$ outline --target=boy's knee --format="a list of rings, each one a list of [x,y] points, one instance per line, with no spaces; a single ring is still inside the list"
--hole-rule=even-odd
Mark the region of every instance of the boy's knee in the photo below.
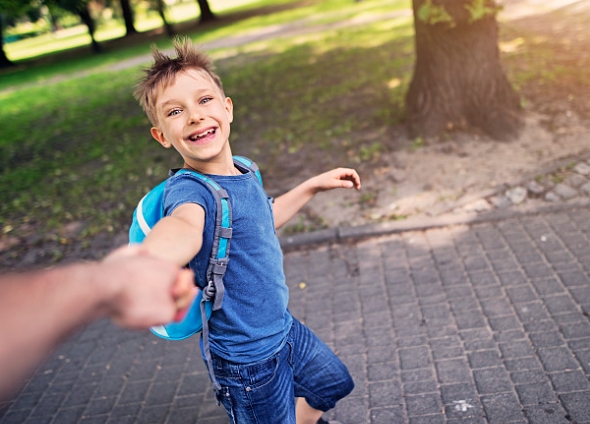
[[[342,390],[340,399],[341,399],[350,394],[353,390],[355,386],[354,381],[351,376],[347,369],[346,377],[343,384],[341,386]]]

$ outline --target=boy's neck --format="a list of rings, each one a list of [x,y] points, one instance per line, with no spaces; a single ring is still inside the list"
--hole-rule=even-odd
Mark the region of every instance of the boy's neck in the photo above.
[[[225,160],[217,162],[204,162],[196,163],[192,160],[190,164],[187,160],[184,163],[184,168],[191,169],[201,174],[218,175],[230,176],[237,175],[241,173],[235,166],[231,155],[229,161]]]

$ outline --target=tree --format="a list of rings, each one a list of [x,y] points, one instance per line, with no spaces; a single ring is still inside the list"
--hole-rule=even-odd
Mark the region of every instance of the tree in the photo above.
[[[173,37],[175,35],[175,31],[173,27],[167,20],[165,13],[165,5],[164,0],[155,0],[155,6],[163,22],[166,32],[169,37]]]
[[[9,67],[14,66],[13,62],[9,60],[5,53],[4,48],[4,35],[3,37],[4,29],[4,23],[3,25],[4,20],[1,12],[0,14],[0,69]]]
[[[130,0],[120,0],[120,3],[126,29],[126,37],[138,33],[134,26],[134,20],[133,11],[130,4]]]
[[[413,137],[423,136],[428,137],[435,136],[446,130],[478,128],[495,139],[508,140],[517,135],[522,123],[522,114],[519,97],[508,81],[501,66],[498,45],[498,28],[496,18],[499,7],[494,0],[413,0],[416,60],[413,78],[406,96],[406,115],[409,134]]]
[[[0,68],[5,68],[14,66],[13,62],[9,60],[4,51],[4,33],[6,22],[8,17],[13,18],[19,18],[28,12],[31,7],[30,1],[14,0],[0,0]]]
[[[43,0],[43,3],[50,8],[57,7],[78,15],[83,23],[87,26],[89,35],[90,35],[92,48],[95,53],[98,53],[102,50],[95,38],[95,30],[96,28],[94,20],[91,15],[89,7],[90,0]]]
[[[217,19],[216,18],[215,16],[212,12],[209,5],[207,0],[197,0],[200,10],[200,14],[199,23],[203,23],[212,21]]]

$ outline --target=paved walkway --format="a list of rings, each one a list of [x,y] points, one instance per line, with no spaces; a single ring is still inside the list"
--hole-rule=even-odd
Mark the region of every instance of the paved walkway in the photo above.
[[[284,262],[291,294],[290,310],[329,343],[348,366],[356,381],[355,391],[326,416],[346,424],[439,423],[590,423],[590,283],[590,209],[575,208],[486,222],[437,227],[289,251]],[[194,341],[166,342],[146,332],[127,332],[105,321],[92,325],[63,345],[36,374],[14,400],[0,407],[0,424],[139,423],[228,423],[223,410],[215,405],[205,369]]]

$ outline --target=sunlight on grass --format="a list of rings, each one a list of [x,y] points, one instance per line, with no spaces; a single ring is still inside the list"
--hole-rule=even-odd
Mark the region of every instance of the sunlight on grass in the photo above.
[[[50,33],[9,43],[3,47],[8,58],[15,61],[38,56],[54,52],[87,45],[91,42],[86,25],[79,25],[74,27],[61,30],[55,33]],[[172,24],[193,19],[196,20],[199,15],[199,9],[196,2],[175,4],[167,9],[167,17]],[[125,36],[125,29],[122,21],[112,21],[107,24],[99,25],[94,35],[98,42]],[[208,0],[213,12],[221,13],[235,8],[258,2],[256,0],[232,0],[228,1],[216,0]],[[134,23],[135,28],[141,32],[147,31],[161,27],[163,23],[158,13],[153,11],[147,16],[143,16]]]
[[[263,151],[266,162],[270,162],[286,152],[296,153],[311,146],[324,151],[339,151],[353,160],[370,160],[383,149],[377,136],[402,118],[401,106],[413,60],[413,31],[411,14],[396,16],[395,12],[409,5],[409,1],[389,2],[381,1],[356,3],[346,0],[307,2],[294,9],[292,1],[285,0],[280,9],[274,9],[278,3],[269,1],[262,3],[274,11],[227,24],[221,20],[204,31],[196,31],[190,36],[198,42],[224,36],[268,32],[270,38],[211,52],[227,92],[234,99],[236,119],[232,125],[232,141],[240,152],[256,157]],[[38,81],[60,75],[60,71],[79,72],[90,68],[94,73],[65,81],[26,86],[0,95],[0,165],[0,225],[17,234],[25,223],[40,225],[49,233],[67,222],[79,220],[86,222],[83,237],[106,231],[119,231],[127,225],[130,212],[143,192],[165,177],[168,168],[179,164],[175,153],[161,148],[149,136],[149,123],[132,97],[132,87],[138,75],[138,67],[109,72],[106,64],[149,53],[149,42],[135,47],[69,61],[61,66],[35,68],[19,81]],[[309,29],[313,31],[276,37],[271,34],[277,26]],[[391,17],[372,21],[365,18],[393,12]],[[64,39],[84,36],[73,29]],[[159,46],[169,48],[170,40],[162,39]],[[362,24],[354,25],[355,16],[363,16]],[[10,81],[11,73],[2,77]]]

